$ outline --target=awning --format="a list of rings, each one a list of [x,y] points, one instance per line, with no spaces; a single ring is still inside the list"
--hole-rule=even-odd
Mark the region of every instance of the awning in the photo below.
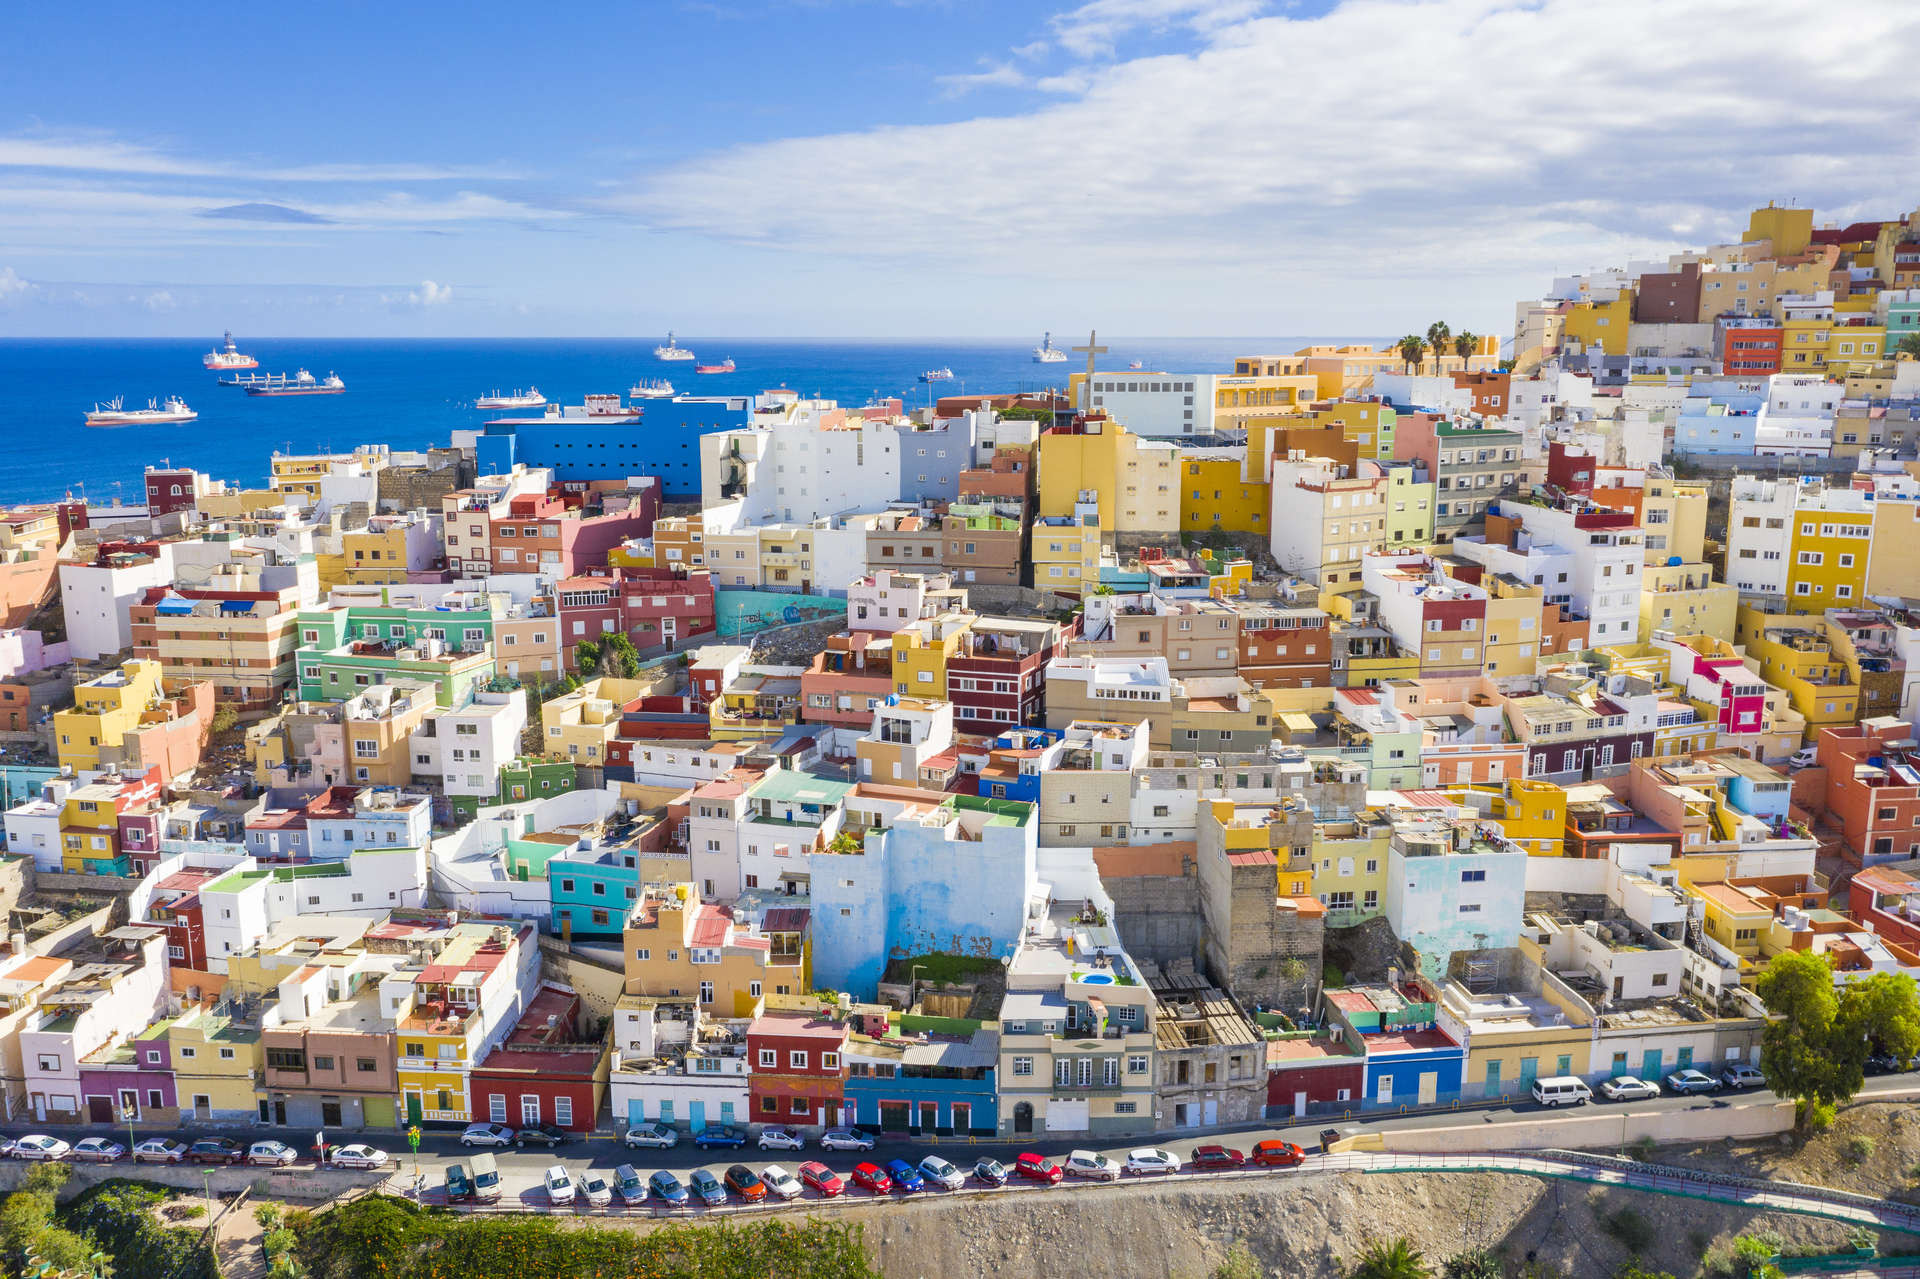
[[[156,604],[156,615],[173,616],[191,615],[193,609],[193,602],[176,596],[170,596]]]
[[[255,606],[255,601],[236,601],[230,600],[221,602],[219,611],[223,614],[247,614],[252,612]]]

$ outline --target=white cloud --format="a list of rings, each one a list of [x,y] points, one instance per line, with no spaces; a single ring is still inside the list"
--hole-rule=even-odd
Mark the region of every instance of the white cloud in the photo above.
[[[431,280],[424,280],[418,289],[408,295],[409,302],[416,306],[427,307],[441,305],[451,301],[454,288],[450,285],[441,285]]]
[[[158,312],[170,311],[176,309],[177,304],[173,295],[170,291],[162,289],[149,292],[140,302],[148,311]]]
[[[940,75],[934,79],[942,86],[945,97],[957,97],[982,88],[1016,88],[1026,85],[1027,76],[1009,63],[995,63],[982,58],[983,70],[972,73]]]
[[[1110,55],[1121,37],[1141,29],[1159,35],[1178,25],[1205,36],[1255,16],[1267,7],[1265,0],[1091,0],[1075,9],[1053,17],[1050,24],[1061,47],[1082,59]]]
[[[1905,0],[1860,0],[1842,24],[1806,26],[1798,0],[1752,0],[1733,21],[1724,0],[1481,0],[1350,0],[1315,18],[1246,17],[1248,6],[1152,0],[1095,0],[1063,18],[1062,39],[1092,50],[1126,30],[1177,21],[1210,33],[1199,52],[1135,57],[1050,86],[1070,99],[1011,115],[775,141],[723,150],[647,177],[608,204],[665,228],[741,243],[886,261],[934,259],[955,270],[1053,282],[1185,274],[1157,287],[1192,299],[1210,287],[1266,291],[1276,302],[1304,284],[1353,304],[1367,286],[1388,290],[1396,307],[1413,280],[1440,296],[1486,277],[1485,290],[1541,287],[1541,272],[1677,247],[1676,225],[1723,236],[1752,204],[1798,196],[1837,216],[1857,206],[1888,217],[1912,207],[1917,141],[1899,113],[1859,113],[1858,102],[1900,100],[1920,59],[1920,6]],[[769,174],[806,174],[767,199]]]
[[[1036,40],[1031,42],[1011,47],[1010,51],[1015,57],[1025,60],[1032,60],[1037,59],[1045,55],[1051,46],[1047,40]]]
[[[0,305],[4,305],[13,300],[22,299],[35,290],[36,286],[18,275],[12,267],[0,267]]]
[[[408,163],[328,164],[280,166],[186,156],[100,134],[0,135],[0,168],[25,168],[110,173],[156,177],[239,177],[266,182],[368,183],[464,180],[508,180],[523,176],[499,166],[452,166]]]

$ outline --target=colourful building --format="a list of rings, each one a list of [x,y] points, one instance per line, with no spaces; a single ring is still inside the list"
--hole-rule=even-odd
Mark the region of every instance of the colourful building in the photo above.
[[[1851,489],[1801,489],[1790,532],[1787,611],[1802,614],[1819,614],[1830,608],[1855,606],[1864,601],[1874,526],[1875,503]]]
[[[1860,687],[1857,671],[1850,670],[1830,639],[1828,622],[1821,618],[1789,617],[1764,612],[1750,605],[1741,605],[1737,615],[1737,638],[1750,659],[1758,661],[1763,679],[1786,694],[1793,707],[1804,719],[1808,736],[1812,740],[1825,728],[1853,723],[1858,714]]]
[[[1565,790],[1556,783],[1538,779],[1507,778],[1503,782],[1443,788],[1448,797],[1498,824],[1508,839],[1532,856],[1559,856],[1563,855],[1567,803]]]
[[[1616,297],[1609,301],[1586,301],[1569,306],[1562,327],[1562,342],[1568,344],[1577,343],[1582,349],[1590,352],[1597,349],[1608,355],[1628,355],[1634,290],[1622,288]]]
[[[1225,532],[1265,534],[1268,487],[1264,481],[1243,479],[1243,451],[1210,447],[1206,449],[1182,449],[1179,453],[1181,530],[1188,533]]]
[[[103,751],[119,749],[127,735],[139,727],[149,708],[161,700],[161,666],[157,660],[135,659],[123,663],[119,669],[76,686],[73,691],[75,705],[54,715],[58,763],[77,772],[99,769]]]
[[[647,888],[627,919],[623,935],[626,993],[696,1001],[706,1015],[727,1018],[756,1017],[763,1009],[771,946],[769,938],[737,930],[731,912],[722,906],[702,902],[692,883]]]

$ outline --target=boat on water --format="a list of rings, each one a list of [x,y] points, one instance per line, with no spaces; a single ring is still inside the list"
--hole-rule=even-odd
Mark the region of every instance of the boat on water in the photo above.
[[[628,393],[630,399],[662,399],[672,397],[676,391],[670,381],[663,379],[637,381],[630,389]]]
[[[96,404],[94,410],[85,414],[85,426],[96,427],[182,423],[196,420],[198,415],[179,396],[171,396],[158,405],[151,398],[146,409],[125,409],[122,397],[117,397],[105,404]]]
[[[223,346],[218,346],[203,357],[203,366],[210,370],[233,370],[258,368],[258,362],[256,358],[238,351],[230,331],[223,334]]]
[[[246,386],[248,396],[284,397],[288,396],[327,395],[344,393],[345,383],[335,374],[330,372],[326,379],[317,379],[303,367],[290,379],[283,375],[265,384]]]
[[[922,383],[931,383],[948,381],[953,379],[953,371],[948,367],[941,367],[923,371],[917,379]]]
[[[217,385],[225,387],[243,387],[272,384],[278,379],[283,381],[286,375],[252,374],[241,373],[218,379]]]
[[[1044,335],[1042,344],[1032,349],[1032,360],[1037,363],[1056,363],[1067,362],[1068,354],[1064,349],[1052,347],[1049,332]]]
[[[1143,362],[1139,360],[1134,360],[1129,362],[1128,366],[1130,370],[1139,370],[1144,368]]]
[[[529,387],[524,393],[517,389],[511,395],[503,395],[497,390],[476,400],[475,408],[481,410],[499,410],[541,407],[547,403],[546,397],[535,387]]]
[[[734,372],[736,368],[735,361],[730,357],[719,364],[697,364],[694,371],[698,374],[722,374]]]
[[[678,346],[673,333],[669,331],[665,344],[654,347],[654,356],[663,361],[692,361],[696,358],[692,351]]]

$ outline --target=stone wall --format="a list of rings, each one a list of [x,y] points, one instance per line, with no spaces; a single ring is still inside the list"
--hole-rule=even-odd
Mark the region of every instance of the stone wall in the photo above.
[[[112,1180],[130,1180],[204,1196],[210,1189],[215,1196],[226,1198],[248,1187],[253,1196],[293,1202],[322,1202],[352,1191],[377,1187],[400,1166],[396,1161],[386,1172],[293,1166],[285,1169],[172,1165],[131,1165],[123,1162],[112,1164],[71,1164],[72,1174],[59,1194],[62,1201],[74,1198],[88,1188]],[[10,1160],[0,1163],[0,1195],[19,1188],[35,1164]]]
[[[1191,856],[1182,874],[1111,874],[1102,863],[1102,885],[1114,902],[1114,923],[1129,954],[1164,967],[1179,959],[1190,959],[1198,968],[1204,961],[1200,882]]]

